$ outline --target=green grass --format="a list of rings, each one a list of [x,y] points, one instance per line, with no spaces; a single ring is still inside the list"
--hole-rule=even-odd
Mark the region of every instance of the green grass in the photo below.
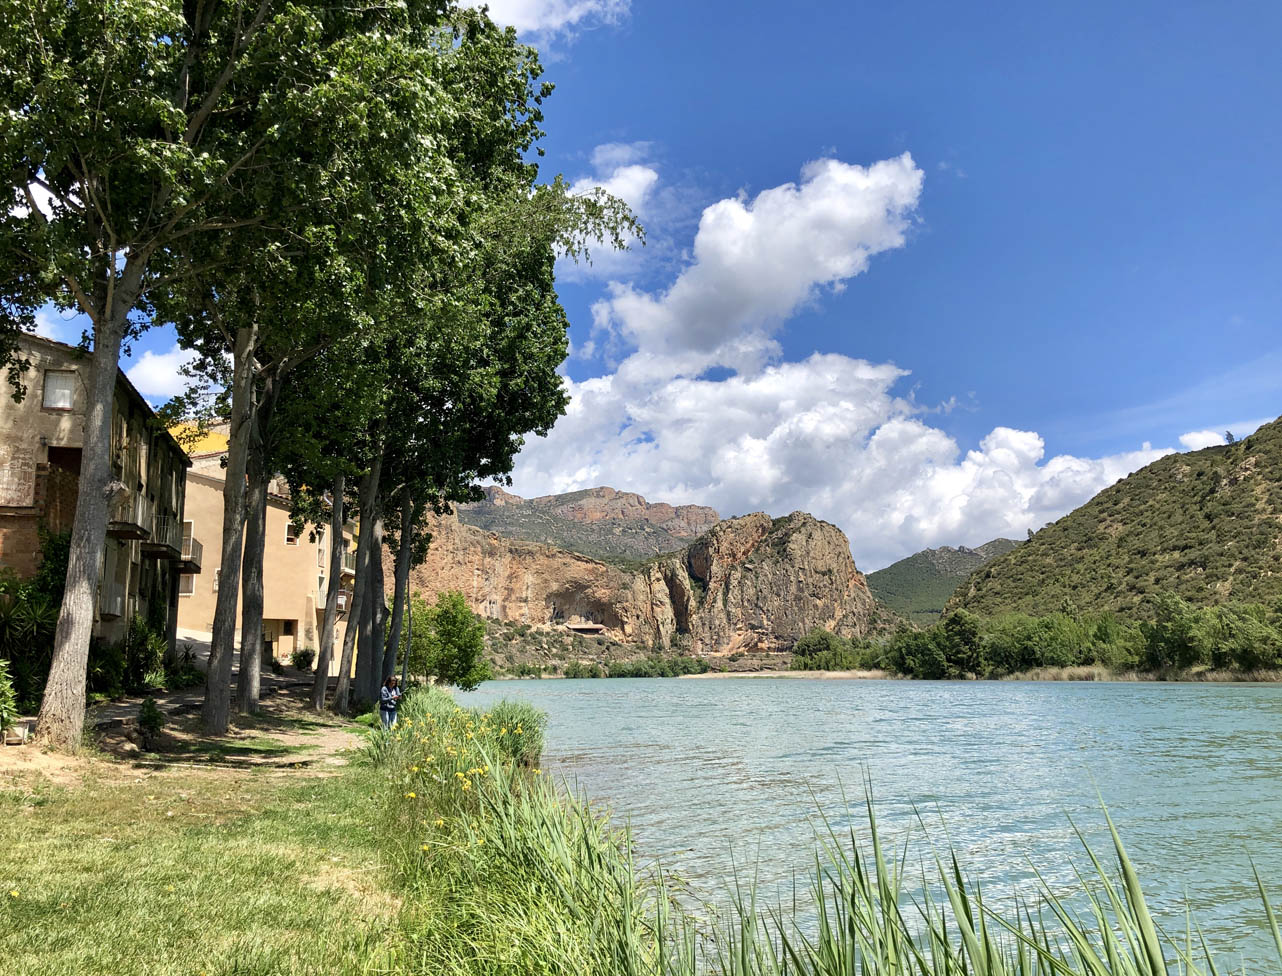
[[[115,779],[122,770],[108,767],[113,779],[92,777],[78,788],[43,786],[0,790],[0,954],[5,972],[54,974],[329,973],[366,972],[393,932],[398,905],[379,877],[379,843],[370,826],[368,773],[356,770],[328,778],[305,778],[297,774],[172,770],[152,776]]]

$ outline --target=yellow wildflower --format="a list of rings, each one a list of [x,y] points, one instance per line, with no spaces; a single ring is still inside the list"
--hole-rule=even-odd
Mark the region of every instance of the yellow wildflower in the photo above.
[[[472,783],[468,780],[464,779],[460,784],[461,788],[465,791],[470,789]]]
[[[477,844],[480,845],[484,845],[485,841],[485,837],[479,837],[477,840]]]
[[[411,799],[416,798],[416,792],[407,792],[404,797]]]
[[[443,827],[446,821],[442,818],[437,818],[434,823],[436,827]]]
[[[427,846],[425,843],[423,846],[423,850],[427,850]]]
[[[19,898],[20,894],[19,890],[15,889],[10,891],[9,893],[12,898]]]

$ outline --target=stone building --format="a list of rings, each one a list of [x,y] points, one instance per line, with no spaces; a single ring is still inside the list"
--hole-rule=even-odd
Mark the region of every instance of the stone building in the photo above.
[[[292,524],[287,486],[277,479],[269,486],[263,568],[264,590],[263,632],[265,657],[269,650],[275,658],[286,661],[295,649],[318,649],[329,577],[331,549],[327,526],[308,526],[297,532]],[[180,580],[178,604],[178,637],[204,641],[210,640],[221,575],[220,555],[223,520],[224,473],[221,461],[227,450],[227,425],[215,426],[191,447],[193,468],[188,477],[186,517],[206,544],[203,573]],[[344,528],[346,555],[338,570],[342,583],[335,637],[336,650],[343,637],[355,563],[352,523]],[[241,629],[238,609],[237,642]]]
[[[189,458],[175,439],[157,422],[154,412],[122,372],[118,373],[111,422],[113,477],[124,486],[109,509],[106,545],[100,577],[94,634],[107,640],[120,640],[136,614],[173,639],[180,575],[201,573],[200,545],[183,516]],[[89,360],[75,347],[31,335],[19,337],[19,354],[30,364],[23,376],[28,391],[22,402],[15,402],[7,389],[0,398],[0,565],[28,577],[37,570],[41,556],[41,530],[56,533],[69,531],[74,520],[86,412]]]

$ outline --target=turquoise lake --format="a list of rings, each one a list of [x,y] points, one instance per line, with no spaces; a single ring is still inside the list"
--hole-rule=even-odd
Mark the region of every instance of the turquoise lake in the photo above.
[[[1113,867],[1099,801],[1107,803],[1161,923],[1183,934],[1186,903],[1218,956],[1232,964],[1267,961],[1270,945],[1250,866],[1253,860],[1277,905],[1282,904],[1282,687],[1270,685],[865,681],[785,678],[490,681],[460,701],[482,706],[504,697],[528,701],[549,714],[544,765],[631,825],[640,860],[655,860],[689,880],[697,894],[714,899],[732,872],[757,876],[768,894],[789,897],[794,877],[804,882],[811,868],[820,807],[834,826],[863,822],[864,780],[870,781],[881,828],[898,842],[908,839],[911,866],[951,843],[967,873],[982,882],[990,899],[1037,895],[1034,866],[1057,891],[1074,887],[1073,865],[1088,870],[1074,822]]]

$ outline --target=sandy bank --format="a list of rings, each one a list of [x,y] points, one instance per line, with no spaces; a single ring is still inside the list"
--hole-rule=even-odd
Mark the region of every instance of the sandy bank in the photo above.
[[[699,674],[682,675],[681,679],[754,678],[800,678],[831,680],[845,679],[882,680],[892,679],[899,680],[897,676],[883,670],[834,670],[828,671],[816,670],[814,671],[764,671],[742,672],[723,672],[711,671]]]

